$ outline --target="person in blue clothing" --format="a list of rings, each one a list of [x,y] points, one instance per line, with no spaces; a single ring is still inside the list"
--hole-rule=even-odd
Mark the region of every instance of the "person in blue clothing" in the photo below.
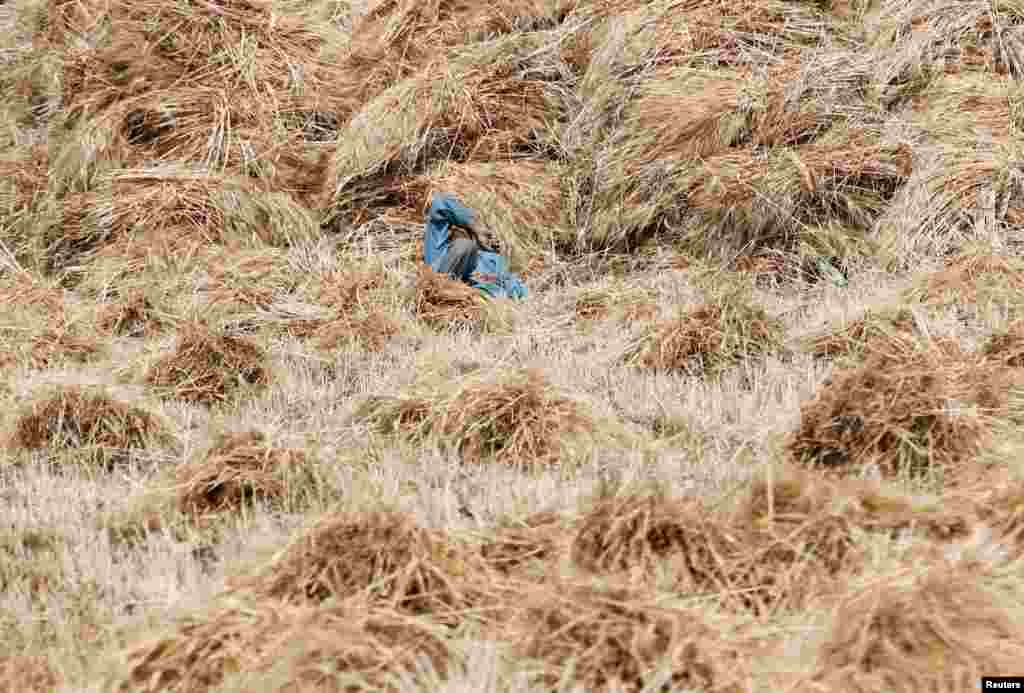
[[[525,298],[528,290],[517,276],[508,271],[506,258],[500,254],[500,244],[496,236],[473,211],[460,202],[455,196],[447,193],[433,194],[426,214],[424,248],[424,260],[433,270],[461,281],[491,297]]]

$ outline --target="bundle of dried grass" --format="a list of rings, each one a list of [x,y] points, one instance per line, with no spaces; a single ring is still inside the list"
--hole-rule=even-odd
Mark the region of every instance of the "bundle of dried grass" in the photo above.
[[[915,232],[921,236],[956,242],[962,247],[967,240],[997,237],[1004,225],[1012,225],[1013,211],[1024,206],[1024,168],[1021,163],[1017,145],[1013,142],[1006,146],[977,146],[975,142],[968,142],[941,152],[941,166],[925,183],[928,200]]]
[[[174,352],[166,355],[150,367],[145,376],[146,382],[163,390],[166,395],[189,402],[207,404],[226,402],[248,388],[265,386],[269,382],[270,373],[264,366],[265,356],[261,348],[249,340],[218,333],[200,323],[185,323],[179,329],[179,338]]]
[[[919,574],[898,574],[881,583],[876,579],[841,602],[835,613],[833,625],[818,654],[814,681],[822,690],[844,692],[935,690],[976,690],[981,676],[1012,675],[1024,655],[1024,635],[1015,598],[986,583],[986,579],[961,566],[933,565]]]
[[[533,514],[521,520],[504,519],[489,535],[486,542],[481,546],[481,553],[487,564],[506,575],[521,574],[538,565],[542,574],[550,561],[556,559],[566,538],[567,523],[565,519],[555,512],[545,511]]]
[[[150,336],[166,327],[166,322],[159,314],[155,306],[145,292],[140,290],[128,291],[125,297],[103,307],[98,314],[98,327],[105,332],[124,337],[141,337]]]
[[[622,360],[628,365],[656,369],[679,369],[688,373],[716,375],[748,359],[761,357],[780,347],[783,328],[781,321],[768,315],[760,306],[753,305],[741,296],[726,296],[716,302],[701,304],[676,318],[651,324],[639,338],[627,348]]]
[[[311,690],[339,693],[359,689],[398,691],[398,684],[391,676],[419,670],[427,663],[434,673],[444,677],[453,658],[443,638],[420,619],[411,619],[386,609],[369,608],[353,604],[309,607],[288,605],[270,600],[252,603],[232,602],[214,607],[206,614],[182,617],[169,634],[131,646],[126,653],[127,667],[113,682],[117,691],[204,693],[232,683],[249,690],[284,691]]]
[[[884,59],[880,64],[881,82],[886,83],[904,80],[915,74],[940,74],[947,69],[979,70],[1020,79],[1024,74],[1024,37],[1019,28],[1024,21],[1024,9],[1014,2],[998,2],[995,6],[984,0],[967,0],[951,5],[923,0],[905,2],[887,0],[879,6],[878,25],[882,30],[875,35],[875,47],[883,50]]]
[[[111,398],[101,390],[69,386],[54,389],[39,396],[27,406],[16,421],[11,442],[15,446],[31,449],[49,448],[58,449],[89,447],[107,449],[117,452],[167,445],[173,441],[165,424],[156,416],[142,409]]]
[[[1024,321],[1018,321],[1013,323],[1005,330],[990,335],[982,348],[982,354],[991,359],[1004,365],[1016,368],[1024,368]]]
[[[1024,484],[1017,481],[1004,484],[994,489],[988,489],[978,497],[978,511],[981,518],[990,526],[994,528],[1003,541],[1013,546],[1018,552],[1024,549]]]
[[[1013,308],[1023,305],[1016,298],[1024,288],[1024,260],[1013,256],[990,253],[965,252],[949,258],[944,268],[936,272],[927,274],[914,286],[907,291],[906,298],[913,301],[919,301],[933,307],[942,308],[953,306],[973,306],[977,310],[990,303]]]
[[[45,146],[37,145],[30,147],[13,147],[0,157],[0,227],[3,231],[0,241],[8,242],[12,240],[22,242],[9,249],[18,256],[23,249],[17,245],[27,243],[29,239],[21,233],[22,226],[39,206],[47,188],[47,150]]]
[[[2,655],[0,659],[0,693],[42,693],[56,689],[63,683],[63,678],[58,674],[45,656],[17,655]]]
[[[571,545],[570,554],[574,564],[590,572],[619,573],[637,571],[647,574],[669,564],[680,589],[689,592],[717,592],[730,586],[729,563],[741,551],[742,538],[731,533],[723,522],[716,520],[701,503],[671,498],[664,493],[650,494],[625,494],[614,496],[598,496],[581,518]]]
[[[661,689],[695,689],[711,691],[740,691],[736,652],[730,652],[716,633],[695,613],[653,605],[648,594],[620,588],[600,588],[582,584],[561,584],[555,583],[529,588],[520,598],[522,605],[510,626],[517,656],[537,662],[536,681],[547,687],[557,687],[569,681],[586,690],[637,692],[650,689],[655,680],[663,681]]]
[[[907,307],[897,306],[865,310],[863,314],[842,326],[838,325],[805,339],[805,347],[808,352],[819,358],[860,358],[864,354],[874,350],[891,348],[893,344],[914,344],[921,335],[914,314]]]
[[[555,464],[569,456],[577,439],[596,433],[596,426],[580,403],[564,396],[538,371],[530,369],[507,369],[492,373],[471,373],[454,386],[428,391],[421,396],[371,398],[360,406],[356,416],[382,432],[400,432],[417,442],[435,437],[442,445],[457,452],[464,461],[476,463],[488,460],[515,466]]]
[[[963,145],[969,136],[990,138],[996,142],[1010,144],[1022,125],[1019,108],[1024,98],[1024,92],[1016,82],[994,79],[979,73],[967,72],[940,76],[920,94],[910,99],[914,121],[928,138],[947,146]]]
[[[258,501],[281,504],[294,489],[289,489],[290,484],[299,484],[307,463],[306,454],[303,450],[274,447],[262,432],[255,431],[220,435],[203,459],[181,466],[176,470],[178,507],[182,512],[198,515],[234,510]]]
[[[559,60],[557,38],[538,33],[507,36],[460,49],[428,66],[419,73],[384,91],[351,119],[330,162],[324,205],[328,222],[341,218],[362,219],[375,207],[387,206],[395,195],[392,188],[381,183],[417,171],[438,160],[466,160],[483,141],[489,153],[544,146],[556,137],[551,125],[561,117],[569,97],[563,78],[568,78],[567,68]],[[478,150],[476,156],[487,156]]]
[[[452,540],[443,533],[421,527],[409,515],[388,511],[329,514],[321,518],[260,569],[231,581],[231,591],[250,593],[260,598],[292,603],[321,603],[333,598],[344,601],[361,594],[389,608],[448,620],[458,620],[479,598],[486,567],[469,546]]]
[[[791,455],[802,463],[832,468],[856,469],[875,464],[887,476],[930,476],[935,479],[969,462],[985,440],[992,418],[1005,408],[1010,377],[1005,369],[995,369],[975,356],[963,352],[957,345],[946,342],[934,342],[918,346],[894,342],[889,350],[868,352],[862,364],[840,370],[823,383],[814,399],[802,406],[801,423],[786,445]]]
[[[421,265],[418,271],[415,292],[415,314],[428,325],[436,329],[449,329],[469,327],[473,329],[478,329],[486,323],[488,302],[481,292],[462,282],[436,272],[426,265]]]

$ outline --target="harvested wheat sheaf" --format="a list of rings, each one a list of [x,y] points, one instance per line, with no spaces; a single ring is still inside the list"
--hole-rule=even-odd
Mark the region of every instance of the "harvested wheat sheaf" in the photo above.
[[[781,321],[768,315],[762,308],[741,300],[724,300],[700,305],[674,319],[665,320],[649,325],[645,332],[624,354],[624,363],[645,368],[662,369],[678,369],[693,374],[718,374],[748,358],[755,358],[769,354],[780,346],[783,327]]]
[[[650,594],[621,588],[600,588],[585,584],[563,584],[553,583],[528,587],[519,598],[521,603],[506,635],[516,643],[516,655],[539,664],[533,677],[545,686],[554,687],[564,683],[567,672],[571,672],[572,683],[589,690],[638,692],[649,688],[656,677],[664,677],[661,690],[694,689],[738,693],[738,661],[696,613],[660,607],[651,603]]]
[[[364,513],[329,514],[323,517],[259,570],[233,580],[232,590],[289,603],[322,603],[331,598],[345,599],[361,594],[387,607],[415,614],[427,614],[439,619],[454,618],[472,606],[480,588],[478,577],[485,574],[486,567],[469,546],[449,539],[446,535],[420,526],[408,515],[386,510]]]
[[[48,448],[55,449],[78,448],[102,448],[117,452],[170,443],[170,437],[164,424],[154,415],[142,409],[111,398],[101,390],[70,386],[58,388],[38,397],[26,408],[17,421],[12,440],[14,445],[30,449]]]
[[[299,483],[307,464],[306,454],[303,450],[274,447],[263,433],[256,431],[241,433],[221,434],[203,459],[179,467],[176,471],[178,485],[177,502],[180,510],[193,515],[234,510],[258,500],[280,504],[288,493],[289,483]]]
[[[1024,634],[1019,617],[1021,605],[977,574],[961,566],[938,564],[918,573],[900,574],[872,584],[843,599],[835,612],[833,625],[819,651],[815,679],[819,691],[860,693],[885,690],[899,693],[923,690],[975,691],[981,676],[1013,675],[1024,657]]]
[[[224,402],[240,393],[244,388],[266,386],[271,375],[264,365],[266,358],[261,348],[246,339],[216,333],[203,324],[186,324],[181,327],[178,342],[174,351],[157,361],[147,372],[146,379],[149,384],[165,389],[168,395],[189,402],[208,404]]]
[[[994,367],[951,342],[937,341],[921,345],[893,342],[887,350],[868,353],[862,364],[841,369],[822,384],[813,400],[803,404],[800,427],[790,437],[787,450],[800,462],[825,468],[853,470],[876,464],[883,474],[893,476],[957,473],[961,466],[968,465],[985,440],[992,418],[1004,412],[1009,388],[1015,383],[1011,368]]]
[[[54,670],[48,659],[44,656],[18,655],[1,655],[0,660],[0,693],[44,693],[55,690],[62,684],[62,678]]]
[[[339,693],[355,690],[398,691],[397,682],[388,677],[403,671],[415,671],[426,663],[435,674],[445,676],[453,656],[442,637],[421,619],[412,619],[389,610],[353,604],[304,606],[264,600],[251,603],[233,602],[213,606],[205,613],[179,619],[172,633],[131,647],[127,652],[127,667],[114,683],[121,693],[206,693],[226,682],[240,684],[242,689],[284,693],[297,690]]]

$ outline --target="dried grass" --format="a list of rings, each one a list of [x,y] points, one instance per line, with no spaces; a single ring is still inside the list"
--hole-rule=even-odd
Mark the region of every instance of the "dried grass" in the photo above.
[[[300,479],[309,464],[304,450],[280,448],[272,445],[265,435],[256,430],[242,433],[220,434],[203,459],[176,468],[178,508],[184,513],[198,515],[237,510],[256,501],[280,505],[294,489],[289,489],[290,484],[301,484]]]
[[[673,319],[660,321],[649,325],[641,336],[627,348],[623,358],[627,365],[656,369],[678,369],[693,374],[715,375],[748,359],[766,355],[781,346],[783,326],[779,320],[771,317],[759,306],[753,305],[741,297],[727,297],[715,302],[702,304]]]
[[[356,224],[365,219],[374,208],[387,207],[395,198],[394,185],[385,184],[442,160],[464,161],[472,154],[479,158],[489,155],[477,148],[486,146],[488,153],[499,156],[502,151],[537,147],[553,140],[552,124],[560,118],[568,95],[560,82],[567,74],[566,67],[559,62],[556,37],[530,33],[503,37],[456,51],[380,94],[351,119],[329,164],[324,206],[328,208],[327,221],[345,218]]]
[[[805,340],[805,350],[819,358],[841,358],[861,359],[867,352],[889,349],[895,344],[915,344],[921,336],[914,314],[905,307],[887,307],[880,309],[867,309],[861,316],[849,321],[843,326],[835,326]]]
[[[990,359],[1007,366],[1015,368],[1024,368],[1024,322],[1018,321],[1008,326],[1008,328],[990,335],[982,347],[981,353]]]
[[[986,439],[992,417],[1004,410],[1011,377],[1005,369],[994,368],[946,341],[916,346],[894,341],[887,350],[869,352],[861,365],[841,369],[822,384],[813,400],[802,405],[800,426],[791,436],[787,446],[791,456],[804,463],[829,468],[857,469],[874,464],[886,475],[930,476],[956,473],[958,467],[969,464]]]
[[[264,566],[250,574],[233,579],[230,586],[233,591],[251,593],[261,599],[271,599],[287,603],[323,603],[330,599],[347,600],[360,594],[390,608],[441,619],[455,619],[472,607],[479,596],[480,578],[486,566],[468,547],[437,531],[421,527],[408,515],[390,511],[374,511],[363,513],[336,513],[323,516]]]
[[[407,618],[385,609],[367,608],[352,604],[340,605],[298,606],[269,601],[250,603],[229,603],[212,608],[204,614],[180,618],[170,634],[129,647],[125,672],[117,677],[115,691],[198,693],[216,690],[221,683],[242,682],[247,689],[274,691],[315,690],[336,693],[358,689],[397,691],[397,683],[387,677],[403,670],[414,671],[426,661],[440,676],[446,673],[452,656],[443,639],[421,620]]]
[[[481,547],[481,554],[487,564],[506,575],[521,575],[533,568],[539,566],[542,573],[550,562],[558,558],[563,544],[567,538],[568,523],[565,518],[554,512],[544,511],[529,515],[521,520],[505,519],[489,534],[487,540]]]
[[[124,298],[102,308],[97,318],[97,326],[104,332],[124,337],[145,337],[152,336],[167,326],[167,322],[161,317],[153,303],[143,290],[128,291]]]
[[[62,678],[54,670],[47,657],[43,656],[23,655],[5,655],[0,657],[0,693],[42,693],[56,689],[62,684]]]
[[[457,451],[465,462],[478,463],[490,460],[515,466],[556,464],[567,459],[577,438],[596,433],[596,426],[580,403],[565,397],[555,389],[539,371],[528,369],[508,369],[482,376],[473,372],[457,385],[407,397],[375,397],[362,402],[356,416],[382,433],[400,432],[415,441],[423,441],[434,435],[444,446]]]
[[[15,446],[31,449],[100,448],[118,452],[170,444],[171,438],[167,428],[156,416],[142,409],[111,398],[101,390],[84,388],[77,386],[65,386],[40,395],[22,411],[16,422],[11,442]]]
[[[539,663],[534,678],[545,687],[555,688],[565,684],[567,675],[572,683],[587,690],[613,691],[645,691],[660,674],[667,678],[659,690],[697,689],[711,691],[740,691],[736,656],[724,647],[716,633],[694,613],[654,605],[648,594],[621,588],[600,588],[582,584],[562,584],[554,583],[527,590],[521,597],[521,606],[506,635],[515,642],[516,656]]]
[[[167,396],[194,403],[211,404],[226,402],[248,389],[267,385],[271,376],[269,371],[264,367],[265,355],[260,347],[246,339],[218,333],[200,323],[187,323],[180,326],[177,344],[173,352],[165,355],[150,367],[145,376],[147,383],[161,389]]]
[[[827,691],[852,691],[975,690],[981,676],[1013,675],[1024,655],[1024,632],[1008,607],[1008,597],[967,568],[939,564],[915,574],[895,575],[882,582],[877,580],[841,601],[835,613],[833,625],[819,651],[814,682]]]
[[[486,324],[488,300],[480,291],[460,281],[434,271],[426,265],[421,265],[418,271],[415,290],[415,314],[432,328],[444,330],[468,327],[474,329],[479,329]]]
[[[967,306],[973,305],[978,309],[987,304],[1015,305],[1014,296],[1024,289],[1024,261],[1011,255],[965,252],[949,258],[944,268],[924,276],[905,294],[908,300],[919,301],[936,308],[958,305]]]

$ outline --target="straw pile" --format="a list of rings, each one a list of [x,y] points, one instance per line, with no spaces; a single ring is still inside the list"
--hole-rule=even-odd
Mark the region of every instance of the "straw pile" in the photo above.
[[[913,313],[905,307],[885,307],[881,309],[868,309],[860,316],[848,322],[843,326],[835,326],[805,340],[805,347],[808,352],[819,358],[834,358],[838,357],[859,358],[871,351],[891,348],[893,344],[914,344],[920,336],[919,330]]]
[[[225,402],[250,388],[264,386],[269,382],[270,374],[263,365],[265,357],[261,348],[248,340],[219,333],[200,323],[190,323],[181,326],[175,350],[161,358],[148,369],[145,378],[147,383],[161,389],[167,396],[194,403],[211,404]]]
[[[1024,74],[1024,37],[1018,27],[1024,20],[1024,10],[1014,2],[999,3],[996,11],[986,0],[965,0],[954,4],[936,3],[929,0],[914,0],[910,2],[887,0],[880,4],[878,21],[883,28],[875,38],[876,47],[887,50],[883,53],[882,74],[891,75],[893,79],[913,74],[940,74],[944,71],[974,70],[1008,76],[1019,80]]]
[[[344,113],[352,110],[351,75],[334,53],[346,42],[331,22],[312,21],[300,10],[283,11],[270,3],[241,0],[216,5],[189,0],[170,3],[111,3],[97,13],[97,22],[80,39],[92,48],[65,49],[63,79],[66,136],[56,143],[52,168],[60,186],[86,190],[94,184],[96,174],[115,162],[134,167],[146,161],[174,159],[256,176],[280,191],[303,197],[317,187],[318,144],[304,142],[304,123],[322,113]],[[97,41],[94,28],[108,23],[118,29]]]
[[[47,658],[43,656],[19,655],[2,655],[0,659],[0,693],[42,693],[55,690],[62,684],[62,678],[54,671]]]
[[[1020,608],[1013,599],[967,568],[938,564],[917,575],[894,575],[881,584],[877,581],[841,601],[835,613],[833,625],[819,652],[815,680],[825,691],[844,692],[936,690],[975,691],[981,676],[1014,675],[1024,654],[1024,634],[1020,619],[1013,616]]]
[[[102,308],[98,316],[98,326],[102,331],[122,337],[143,337],[150,336],[162,329],[165,325],[164,320],[159,316],[153,303],[144,291],[128,291],[124,298]]]
[[[481,555],[488,565],[507,575],[516,574],[521,575],[536,566],[543,573],[548,563],[558,557],[567,534],[567,521],[555,512],[545,511],[533,514],[520,520],[504,519],[495,528],[481,548]]]
[[[728,296],[715,301],[697,306],[676,318],[649,324],[642,335],[628,347],[623,357],[625,364],[644,368],[661,369],[677,369],[692,374],[716,375],[750,358],[756,358],[770,353],[781,345],[783,327],[780,321],[767,315],[763,308],[751,304],[742,296]]]
[[[498,158],[505,151],[541,146],[553,139],[552,124],[561,118],[568,95],[561,83],[567,68],[559,61],[556,39],[541,32],[507,36],[457,50],[383,92],[355,114],[339,138],[339,143],[328,167],[328,177],[323,206],[327,208],[327,222],[342,220],[360,224],[376,209],[393,203],[396,178],[420,171],[436,161]]]
[[[279,504],[295,492],[288,485],[299,483],[308,462],[305,451],[274,447],[262,432],[255,431],[242,433],[220,434],[203,459],[181,466],[175,470],[177,481],[177,505],[182,512],[193,515],[200,515],[235,510],[258,501]]]
[[[127,652],[127,665],[114,690],[148,693],[205,693],[232,681],[249,690],[277,691],[312,690],[336,693],[358,689],[398,691],[397,683],[388,677],[402,671],[417,671],[425,662],[440,676],[446,675],[452,656],[443,639],[421,620],[404,617],[389,610],[350,604],[311,607],[288,605],[271,601],[251,603],[231,602],[211,608],[207,613],[180,618],[171,633],[152,641],[133,645]]]
[[[434,271],[426,265],[421,265],[418,271],[415,290],[415,313],[424,322],[435,329],[447,330],[468,327],[478,330],[486,321],[486,299],[479,291],[460,281]]]
[[[595,426],[579,403],[560,394],[539,371],[528,369],[512,369],[482,376],[473,372],[454,387],[436,389],[412,397],[377,397],[366,400],[360,406],[357,416],[376,430],[385,433],[399,432],[414,440],[421,441],[434,437],[446,447],[458,452],[464,461],[477,463],[489,460],[514,466],[555,464],[568,457],[573,439],[595,433]]]
[[[1004,411],[1012,375],[1004,369],[991,367],[978,357],[961,351],[954,343],[935,342],[918,346],[896,341],[888,349],[868,353],[861,364],[839,370],[822,384],[814,399],[802,406],[800,427],[792,434],[787,448],[795,459],[816,466],[857,469],[874,463],[884,474],[917,476],[956,471],[957,466],[968,464],[986,439],[990,418]]]
[[[469,547],[437,531],[421,527],[409,515],[388,511],[326,514],[273,558],[269,563],[252,573],[234,579],[230,586],[233,592],[251,594],[259,598],[292,604],[323,603],[330,599],[345,600],[361,595],[387,608],[444,619],[456,619],[479,598],[479,579],[486,567]]]
[[[988,253],[965,252],[949,258],[943,269],[925,276],[905,294],[908,300],[920,301],[930,306],[940,308],[959,305],[974,306],[979,310],[986,304],[1015,307],[1019,304],[1016,298],[1024,288],[1024,261],[1013,256]]]
[[[13,445],[29,449],[95,448],[105,449],[117,452],[166,444],[170,442],[169,432],[157,417],[137,407],[112,399],[101,391],[71,386],[56,389],[38,397],[26,407],[17,420],[11,441]]]
[[[729,652],[715,632],[695,613],[653,605],[648,594],[620,588],[601,588],[583,584],[559,584],[541,585],[524,592],[519,614],[510,625],[511,637],[516,643],[516,655],[539,663],[534,679],[549,689],[564,685],[568,675],[575,685],[587,690],[640,692],[649,689],[654,680],[663,680],[662,690],[739,691],[735,652]]]
[[[1024,322],[1018,321],[1013,323],[1006,329],[992,334],[986,341],[982,348],[982,353],[987,357],[1004,365],[1016,368],[1024,368]]]

